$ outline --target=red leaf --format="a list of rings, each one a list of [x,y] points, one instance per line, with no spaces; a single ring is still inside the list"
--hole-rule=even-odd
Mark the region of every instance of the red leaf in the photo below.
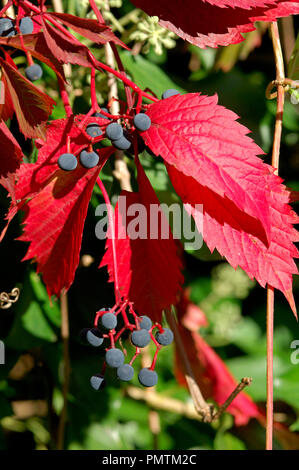
[[[9,91],[13,104],[19,125],[22,132],[26,137],[32,138],[44,136],[46,122],[52,111],[55,101],[47,95],[41,91],[28,80],[17,70],[7,62],[0,59],[0,63]]]
[[[37,262],[37,272],[42,273],[49,295],[59,295],[62,289],[68,290],[74,280],[75,272],[79,262],[79,257],[82,238],[82,234],[88,206],[95,182],[99,172],[111,154],[111,147],[98,151],[101,158],[99,165],[88,171],[79,165],[76,170],[68,173],[58,169],[55,175],[47,185],[25,206],[26,214],[24,221],[25,225],[24,234],[18,239],[31,243],[24,260],[32,259]]]
[[[197,331],[190,331],[187,327],[189,319],[185,317],[190,315],[190,309],[193,309],[193,317],[197,308],[198,316],[202,317],[202,311],[195,305],[190,302],[185,301],[179,304],[177,310],[179,322],[179,330],[186,352],[197,382],[200,387],[205,399],[213,398],[218,405],[222,405],[235,388],[237,386],[237,382],[223,361],[211,347],[205,342]],[[246,425],[250,418],[261,416],[258,408],[248,395],[243,392],[239,394],[228,408],[228,410],[235,418],[235,423],[237,426]],[[182,384],[186,386],[184,364],[177,348],[176,353],[176,372],[178,381]]]
[[[177,254],[178,248],[169,229],[170,239],[161,239],[161,232],[159,227],[157,239],[145,238],[130,239],[126,232],[132,218],[128,216],[126,226],[124,220],[124,212],[120,209],[118,204],[115,209],[115,227],[121,227],[115,241],[118,266],[118,278],[121,296],[134,303],[135,307],[140,314],[147,314],[155,321],[160,321],[162,311],[177,302],[177,295],[180,290],[180,286],[183,280],[181,273],[181,262]],[[132,193],[124,191],[120,195],[126,197],[126,207],[128,208],[133,204],[142,204],[147,212],[147,229],[149,225],[150,204],[160,205],[156,195],[140,163],[138,163],[138,178],[139,193]],[[112,243],[109,235],[106,244],[107,251],[101,263],[100,268],[107,265],[109,274],[109,281],[113,283],[115,279],[113,266]],[[164,215],[163,222],[168,225]]]
[[[0,116],[3,121],[7,121],[7,120],[12,118],[14,113],[14,109],[12,99],[7,85],[7,81],[4,76],[5,75],[2,75],[1,82],[1,88],[0,111]],[[13,68],[17,69],[17,67],[12,59],[8,53],[4,52],[5,56],[5,61],[7,61]]]
[[[43,20],[43,31],[44,37],[48,46],[52,53],[57,59],[61,63],[67,64],[68,63],[79,65],[85,67],[90,67],[91,63],[89,59],[89,52],[88,48],[81,43],[80,43],[74,36],[72,40],[60,31],[52,26],[52,25]]]
[[[203,0],[186,0],[180,9],[177,3],[170,0],[156,0],[149,2],[146,0],[131,0],[137,7],[142,8],[149,16],[158,16],[160,25],[172,31],[184,39],[200,47],[213,47],[222,46],[239,43],[244,39],[241,33],[255,30],[254,21],[275,21],[277,18],[299,13],[299,3],[286,0],[210,0],[206,2]]]
[[[97,44],[105,44],[108,42],[113,42],[117,45],[119,45],[126,49],[129,49],[112,31],[110,27],[105,24],[100,24],[96,19],[81,18],[70,14],[64,13],[49,13],[48,16],[52,16],[54,19],[58,19],[66,26],[72,29],[83,36],[89,39]]]
[[[48,46],[44,37],[43,33],[39,33],[31,34],[24,35],[22,39],[27,51],[31,53],[31,55],[42,62],[46,64],[51,68],[64,80],[64,74],[63,69],[56,57],[51,51]],[[23,51],[23,46],[19,35],[9,37],[0,37],[0,44],[6,45]]]
[[[0,178],[7,177],[9,173],[15,173],[18,168],[23,157],[22,151],[18,143],[4,122],[1,119],[0,124],[0,144],[1,148],[0,159]]]
[[[256,225],[260,237],[266,244],[266,239],[263,228],[269,238],[271,222],[267,200],[267,189],[261,183],[268,172],[268,167],[256,155],[264,152],[247,135],[248,129],[237,122],[238,115],[217,104],[217,96],[208,97],[195,93],[182,95],[177,95],[150,105],[147,112],[152,121],[150,129],[142,134],[145,142],[156,155],[161,155],[164,160],[186,175],[191,176],[202,185],[210,189],[223,198],[228,198],[242,211],[259,221]]]
[[[196,211],[195,204],[202,204],[203,214],[203,238],[212,252],[216,248],[221,255],[225,256],[229,263],[235,268],[239,265],[251,278],[255,278],[263,287],[268,284],[282,291],[285,295],[295,315],[296,309],[292,291],[292,274],[299,273],[292,257],[298,257],[298,251],[291,241],[298,241],[298,235],[292,224],[298,222],[298,218],[293,212],[288,204],[290,195],[288,190],[281,183],[281,179],[270,172],[271,168],[265,165],[269,170],[267,175],[261,175],[260,185],[266,189],[266,204],[268,208],[271,222],[270,243],[267,247],[254,232],[254,219],[241,212],[229,199],[223,198],[191,177],[186,176],[171,166],[168,166],[168,172],[175,190],[184,202],[192,206],[185,206],[188,212],[196,217]]]

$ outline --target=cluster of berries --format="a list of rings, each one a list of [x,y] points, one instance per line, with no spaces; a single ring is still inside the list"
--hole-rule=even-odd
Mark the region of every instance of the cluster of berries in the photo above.
[[[13,19],[7,18],[0,18],[0,37],[8,37],[15,36],[18,32],[16,27],[16,23]],[[25,70],[25,74],[28,79],[33,82],[40,79],[43,75],[43,71],[39,64],[33,64],[28,66]],[[32,33],[34,29],[34,25],[31,17],[27,16],[22,18],[19,23],[19,29],[21,34],[23,35]]]
[[[97,123],[91,123],[87,125],[85,131],[92,139],[96,139],[100,137],[109,139],[114,147],[120,150],[129,150],[132,144],[128,130],[123,128],[118,122],[112,122],[107,125],[103,131]],[[58,166],[65,171],[71,171],[77,168],[78,162],[76,156],[71,153],[63,153],[58,159]],[[96,152],[83,150],[79,156],[79,160],[82,166],[87,169],[95,167],[99,161],[99,157]],[[151,120],[145,113],[139,113],[134,116],[133,121],[134,127],[139,131],[145,131],[149,129],[151,125]],[[93,115],[110,121],[108,117],[98,112]],[[103,107],[103,111],[108,113],[107,109]]]
[[[153,359],[152,364],[149,368],[142,368],[139,373],[138,377],[140,384],[146,387],[151,387],[157,384],[158,378],[155,368],[158,353],[162,346],[168,346],[173,340],[173,334],[171,330],[163,327],[157,323],[153,325],[151,319],[146,316],[138,316],[134,311],[131,304],[125,303],[120,307],[115,306],[113,309],[101,309],[96,316],[93,328],[86,328],[81,331],[80,336],[84,342],[94,347],[105,346],[104,342],[108,339],[102,373],[91,376],[90,383],[95,390],[101,390],[105,385],[104,373],[107,366],[115,368],[118,379],[126,382],[131,380],[134,375],[133,363],[140,353],[140,349],[148,346],[152,340],[156,346],[156,352]],[[132,344],[136,348],[136,352],[129,363],[125,363],[125,359],[126,351],[119,349],[115,345],[122,335],[126,330],[130,330],[130,340]],[[130,323],[126,310],[128,308],[134,319],[134,323]],[[119,325],[118,316],[119,314],[122,318],[124,325],[119,327],[119,331],[115,331]],[[155,336],[152,332],[157,329]]]

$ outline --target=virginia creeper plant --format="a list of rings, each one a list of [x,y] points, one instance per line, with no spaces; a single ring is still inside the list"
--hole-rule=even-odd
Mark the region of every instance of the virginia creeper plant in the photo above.
[[[89,382],[96,391],[104,388],[106,366],[115,368],[118,379],[129,382],[135,373],[134,365],[143,348],[152,343],[155,349],[150,365],[138,371],[139,382],[147,388],[156,385],[158,378],[155,368],[160,350],[175,340],[178,381],[189,387],[196,409],[204,421],[214,421],[228,407],[237,424],[245,424],[251,416],[266,421],[255,403],[241,391],[251,380],[244,379],[234,393],[237,384],[219,357],[197,332],[207,322],[204,313],[192,303],[184,290],[182,249],[172,235],[165,239],[159,229],[157,237],[130,238],[128,228],[133,218],[125,219],[119,201],[113,209],[102,176],[102,169],[117,151],[126,152],[134,162],[137,181],[136,191],[121,191],[120,199],[125,196],[127,207],[137,203],[146,208],[149,217],[151,205],[160,205],[159,200],[141,163],[140,154],[145,148],[165,165],[171,183],[190,216],[194,218],[205,242],[212,253],[216,249],[233,268],[241,268],[264,288],[268,287],[268,313],[273,313],[274,290],[281,290],[297,318],[291,278],[298,273],[294,259],[299,255],[294,243],[299,239],[294,226],[299,219],[290,206],[290,192],[277,173],[280,137],[276,130],[272,165],[266,164],[260,157],[265,152],[248,136],[249,130],[238,121],[238,116],[218,103],[217,93],[211,96],[168,89],[160,97],[136,83],[126,74],[118,51],[129,49],[106,23],[97,2],[90,0],[88,11],[95,16],[83,18],[55,11],[42,0],[34,4],[27,0],[9,0],[0,11],[0,60],[3,101],[0,107],[0,183],[8,192],[11,202],[2,234],[3,238],[11,221],[20,210],[24,214],[21,241],[30,243],[24,260],[34,260],[50,297],[64,295],[72,285],[79,262],[83,230],[89,203],[96,184],[107,205],[109,223],[105,253],[99,267],[107,267],[110,282],[114,283],[115,306],[100,305],[90,325],[81,332],[82,341],[105,352],[102,369],[94,372]],[[214,0],[209,2],[186,0],[181,8],[169,0],[150,1],[132,0],[133,5],[158,18],[160,25],[200,48],[226,46],[239,43],[244,39],[242,33],[253,31],[255,21],[273,22],[272,34],[276,56],[279,43],[276,19],[299,13],[299,3],[276,0],[262,1]],[[90,89],[90,110],[85,114],[75,114],[70,101],[66,63],[88,70]],[[41,64],[50,68],[55,75],[66,116],[56,119],[52,114],[56,102],[35,83],[44,73]],[[97,76],[113,76],[124,89],[124,99],[114,96],[103,106],[98,103]],[[14,114],[24,138],[31,139],[38,156],[34,163],[28,163],[19,144],[8,126]],[[271,449],[273,409],[271,359],[271,323],[269,327],[268,378],[267,448]],[[215,386],[211,395],[220,408],[206,403],[199,387],[201,380],[194,358],[199,359]],[[89,46],[90,42],[100,47],[110,45],[117,65],[117,70],[100,60]],[[283,113],[283,97],[288,82],[277,64],[278,112]],[[19,69],[15,61],[16,51],[23,52],[27,63],[25,71]],[[161,41],[172,46],[173,34],[164,33]],[[126,350],[126,340],[136,348],[130,357]],[[170,328],[161,321],[164,311]],[[161,225],[169,225],[163,215]],[[113,112],[115,101],[120,111]],[[202,214],[198,213],[198,204],[202,205]]]

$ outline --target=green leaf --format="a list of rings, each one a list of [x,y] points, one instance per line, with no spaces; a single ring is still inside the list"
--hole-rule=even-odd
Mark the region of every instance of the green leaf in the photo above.
[[[176,89],[181,92],[185,92],[182,88],[168,77],[166,73],[158,66],[150,62],[141,56],[139,55],[133,56],[128,52],[123,52],[120,54],[124,65],[126,69],[137,85],[143,88],[143,89],[148,88],[157,95],[158,98],[160,98],[163,92],[167,89],[172,88]]]
[[[3,394],[0,394],[0,419],[4,418],[4,417],[13,415],[13,411],[9,401],[8,400]]]

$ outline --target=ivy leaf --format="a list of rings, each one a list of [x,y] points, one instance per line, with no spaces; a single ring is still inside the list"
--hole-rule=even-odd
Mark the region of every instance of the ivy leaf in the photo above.
[[[139,204],[146,209],[147,232],[146,236],[133,239],[128,237],[128,226],[134,219],[124,212],[118,203],[115,209],[114,219],[117,229],[115,242],[118,271],[118,279],[121,296],[134,303],[136,310],[141,314],[147,314],[155,321],[160,321],[163,310],[176,303],[178,294],[183,280],[181,272],[182,265],[178,253],[178,247],[173,238],[166,217],[162,214],[162,225],[169,228],[169,238],[163,240],[160,227],[156,239],[149,237],[150,211],[151,205],[161,206],[159,201],[139,161],[137,161],[138,175],[137,179],[139,188],[138,193],[122,192],[121,196],[126,198],[126,206],[127,210],[133,204]],[[109,274],[109,282],[115,282],[115,278],[113,258],[113,250],[110,231],[105,245],[107,250],[99,267],[107,266]]]
[[[203,312],[195,305],[183,298],[181,302],[177,305],[178,323],[181,338],[185,346],[185,350],[194,373],[196,381],[200,387],[205,399],[212,398],[218,405],[222,405],[237,386],[237,382],[226,365],[216,352],[204,340],[200,335],[194,325],[194,320],[196,309],[198,310],[198,327],[202,325]],[[234,400],[227,410],[235,417],[235,422],[236,426],[246,425],[251,418],[258,418],[261,414],[253,401],[246,393],[241,392]],[[176,375],[179,382],[186,387],[184,363],[179,352],[179,348],[176,348]],[[191,322],[192,328],[189,327]]]
[[[254,21],[276,21],[277,18],[299,13],[299,3],[288,0],[248,0],[188,0],[184,1],[184,15],[177,3],[170,0],[156,0],[149,2],[146,0],[131,0],[134,5],[142,9],[150,16],[158,16],[160,25],[172,31],[182,38],[199,47],[211,47],[224,46],[238,43],[244,40],[242,34],[251,31],[255,30]]]
[[[59,20],[66,26],[72,29],[83,36],[89,39],[97,44],[105,44],[108,42],[113,42],[117,45],[119,45],[126,49],[129,49],[112,31],[110,27],[105,24],[100,24],[96,19],[81,18],[70,14],[64,13],[53,13],[48,13],[48,16]]]
[[[80,165],[73,172],[65,172],[58,167],[57,162],[59,155],[67,151],[66,142],[67,135],[71,140],[71,150],[75,155],[88,146],[89,139],[78,125],[83,116],[77,116],[75,121],[74,117],[51,122],[48,127],[46,141],[36,141],[39,148],[38,161],[34,164],[23,164],[17,172],[18,182],[15,189],[15,195],[16,201],[12,203],[7,219],[11,220],[19,209],[25,210],[24,222],[25,226],[23,235],[18,239],[31,243],[24,260],[32,259],[37,262],[37,272],[42,274],[49,295],[59,295],[62,289],[68,289],[72,283],[78,263],[84,223],[91,194],[98,174],[113,151],[112,147],[103,148],[98,151],[100,158],[99,164],[88,171]],[[101,122],[101,119],[92,117],[88,120]]]
[[[22,151],[18,143],[4,122],[1,119],[0,124],[0,143],[1,147],[0,160],[0,178],[8,176],[8,173],[15,173],[18,168],[23,157]]]
[[[0,63],[12,101],[20,128],[25,137],[34,138],[39,137],[43,138],[45,134],[45,125],[52,111],[55,101],[36,87],[8,62],[0,58]]]
[[[203,214],[202,226],[204,239],[211,252],[216,248],[219,253],[224,256],[235,269],[239,266],[248,274],[250,278],[255,278],[264,288],[266,283],[283,292],[296,316],[296,307],[292,292],[292,274],[297,274],[298,270],[293,259],[299,255],[298,251],[292,242],[298,240],[298,234],[292,224],[298,222],[298,218],[288,204],[290,195],[286,188],[281,183],[281,179],[269,171],[268,175],[262,175],[260,185],[267,188],[267,203],[271,220],[270,245],[264,244],[255,230],[256,226],[254,219],[238,209],[235,204],[226,198],[220,197],[217,193],[202,185],[193,178],[185,175],[178,171],[172,166],[168,166],[168,171],[175,190],[184,203],[188,203],[186,209],[190,215],[194,216],[195,221],[198,220],[196,204],[202,204]]]

